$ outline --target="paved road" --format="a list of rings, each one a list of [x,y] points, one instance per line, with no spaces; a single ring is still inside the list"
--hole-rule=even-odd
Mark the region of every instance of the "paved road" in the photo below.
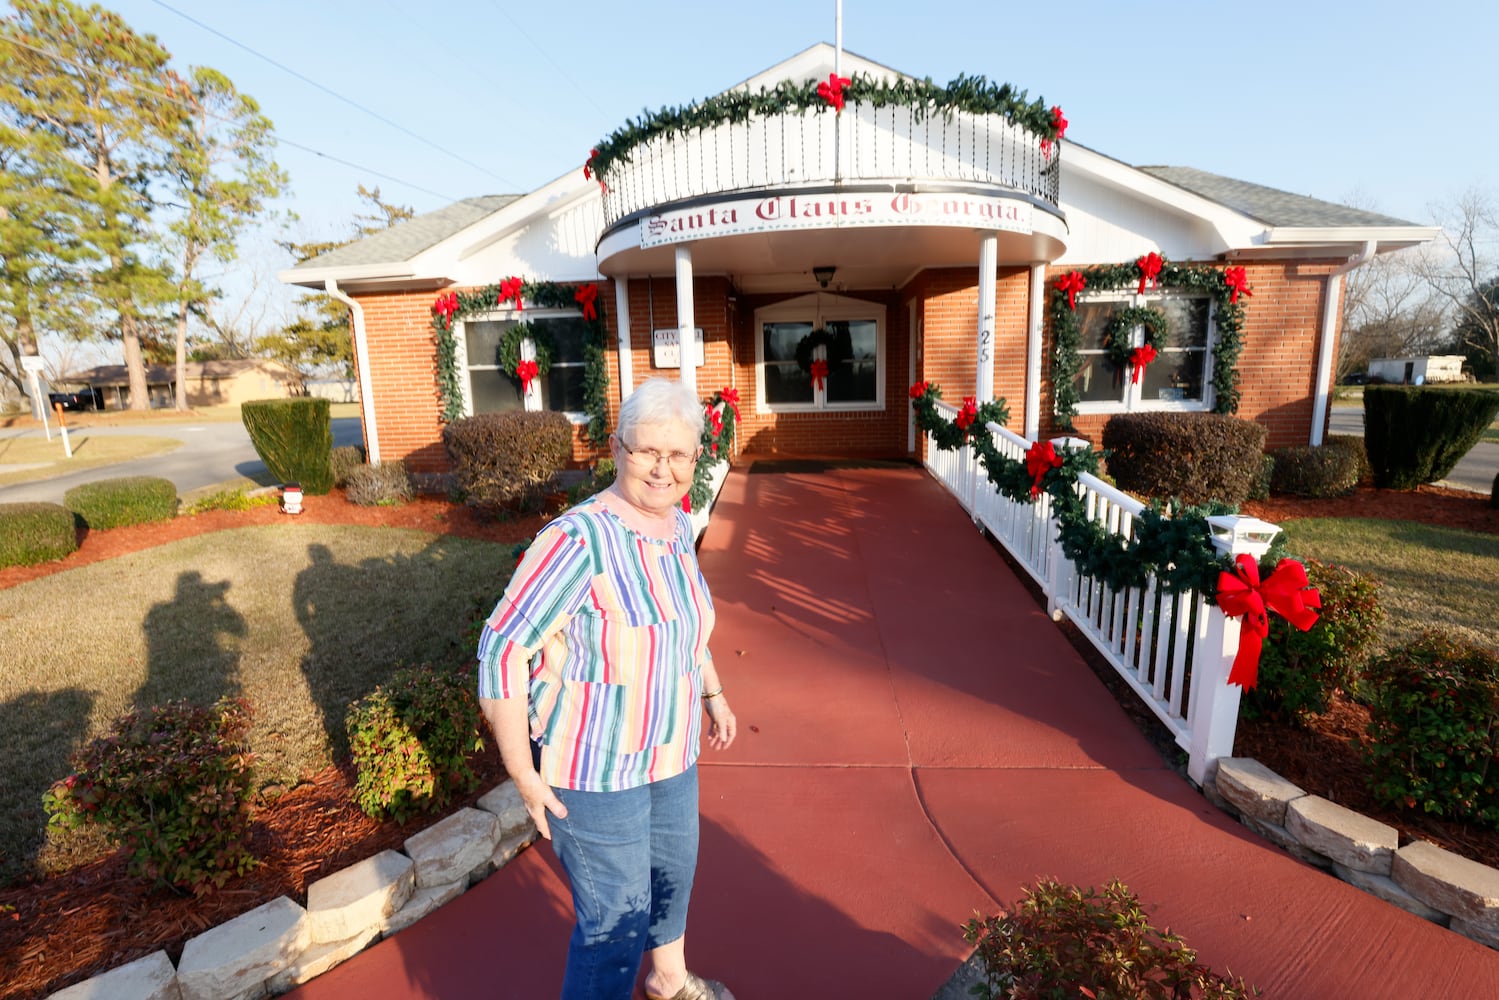
[[[71,432],[75,441],[94,435],[127,435],[178,438],[185,443],[173,452],[85,470],[40,481],[0,487],[0,503],[31,501],[61,502],[65,491],[77,485],[106,478],[136,475],[159,476],[173,481],[180,496],[196,489],[243,477],[269,483],[269,474],[254,449],[243,425],[236,422],[187,422],[179,423],[87,428]],[[361,421],[357,416],[332,419],[334,446],[362,444]],[[23,436],[43,437],[41,429],[0,429],[0,438]]]
[[[1489,494],[1499,470],[1499,444],[1481,440],[1457,465],[1447,479],[1440,481],[1441,485]],[[1331,410],[1330,423],[1330,432],[1336,434],[1348,434],[1362,436],[1364,431],[1364,414],[1361,407],[1335,407]]]

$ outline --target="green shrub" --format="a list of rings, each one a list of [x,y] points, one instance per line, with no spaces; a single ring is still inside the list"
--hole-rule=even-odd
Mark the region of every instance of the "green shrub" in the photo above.
[[[165,478],[137,476],[107,479],[81,485],[65,491],[63,505],[78,515],[91,530],[103,530],[128,525],[169,520],[177,515],[178,501],[175,485]]]
[[[1325,498],[1345,495],[1356,489],[1359,467],[1356,453],[1345,446],[1299,446],[1279,449],[1273,453],[1274,463],[1271,484],[1272,493],[1315,498]]]
[[[1239,978],[1223,978],[1196,961],[1196,955],[1176,934],[1152,928],[1136,896],[1117,880],[1109,882],[1102,894],[1043,878],[1015,905],[997,917],[971,919],[964,927],[964,939],[974,946],[983,980],[969,991],[983,1000],[1050,1000],[1054,998],[1091,997],[1100,1000],[1187,1000],[1239,1000],[1259,993]]]
[[[366,463],[365,448],[357,445],[334,447],[330,453],[330,467],[334,486],[341,488],[345,486],[351,474]]]
[[[399,461],[387,461],[377,465],[361,465],[354,469],[347,478],[344,487],[349,501],[362,506],[389,505],[408,502],[415,496],[411,480],[403,463]]]
[[[1108,470],[1121,488],[1152,499],[1176,499],[1191,506],[1216,500],[1235,506],[1246,500],[1261,469],[1266,428],[1258,423],[1220,414],[1147,412],[1116,415],[1108,420],[1102,432],[1102,445],[1108,456]]]
[[[1370,467],[1367,450],[1363,437],[1356,435],[1329,435],[1325,442],[1325,447],[1345,449],[1353,455],[1356,468],[1356,485],[1369,485],[1372,481],[1372,471]]]
[[[74,513],[61,505],[44,502],[0,503],[0,566],[31,565],[63,558],[78,549],[77,530]]]
[[[193,515],[213,510],[243,511],[262,506],[274,505],[278,502],[274,496],[258,493],[253,494],[245,487],[241,486],[228,489],[220,490],[202,497],[185,507],[183,513]]]
[[[571,458],[573,427],[564,414],[550,411],[532,412],[511,412],[481,414],[451,422],[443,428],[443,443],[451,463],[457,486],[469,506],[491,514],[519,506],[524,507],[537,503],[544,488]]]
[[[1459,820],[1499,828],[1499,656],[1491,650],[1429,630],[1414,641],[1372,661],[1366,672],[1371,718],[1362,751],[1374,773],[1371,791],[1384,803]]]
[[[1372,653],[1385,615],[1378,599],[1380,584],[1376,578],[1342,566],[1310,559],[1304,560],[1310,584],[1319,590],[1322,605],[1317,623],[1308,631],[1300,631],[1278,615],[1270,615],[1270,632],[1261,651],[1257,687],[1246,691],[1240,707],[1245,717],[1252,719],[1267,715],[1303,722],[1310,715],[1328,711],[1334,691],[1352,694],[1360,687],[1363,667]]]
[[[1499,392],[1487,389],[1454,389],[1394,386],[1372,386],[1364,391],[1365,441],[1375,487],[1407,490],[1444,478],[1471,449],[1499,413]]]
[[[399,822],[420,811],[431,811],[445,805],[455,792],[467,793],[477,786],[477,778],[468,762],[466,754],[483,748],[474,677],[462,672],[425,666],[397,669],[388,682],[352,705],[345,720],[357,777],[354,799],[365,813],[376,819],[392,818]]]
[[[1253,500],[1264,500],[1269,498],[1271,491],[1271,485],[1275,464],[1275,456],[1268,454],[1262,454],[1260,458],[1260,464],[1246,499]]]
[[[130,850],[130,872],[202,894],[223,885],[231,873],[243,874],[257,863],[246,847],[254,756],[247,747],[252,712],[246,700],[226,697],[209,709],[176,702],[119,717],[107,735],[94,739],[71,758],[76,773],[53,785],[43,797],[50,825],[71,828],[86,824],[102,826],[110,837]]]
[[[325,398],[298,397],[245,402],[241,408],[242,419],[257,453],[272,475],[282,483],[298,483],[307,495],[327,494],[335,483],[331,464],[332,438],[329,401]]]
[[[606,457],[598,460],[590,470],[587,478],[570,489],[568,497],[570,504],[575,504],[605,489],[614,482],[617,472],[613,459]]]

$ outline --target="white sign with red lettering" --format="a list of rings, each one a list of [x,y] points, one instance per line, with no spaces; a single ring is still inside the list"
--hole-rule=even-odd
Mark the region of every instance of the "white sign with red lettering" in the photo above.
[[[1034,213],[1031,203],[1018,197],[933,192],[929,193],[881,193],[782,195],[728,201],[714,205],[671,210],[647,216],[640,221],[640,244],[642,248],[706,238],[764,232],[853,227],[900,226],[945,226],[1031,234]]]

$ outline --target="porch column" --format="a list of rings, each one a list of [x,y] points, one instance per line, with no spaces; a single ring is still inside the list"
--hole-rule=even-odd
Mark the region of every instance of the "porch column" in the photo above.
[[[675,248],[675,271],[678,324],[678,337],[680,364],[680,381],[696,395],[696,367],[694,331],[695,327],[694,316],[693,275],[690,244],[678,244]]]
[[[1030,270],[1027,335],[1027,355],[1023,435],[1030,440],[1039,440],[1039,421],[1043,343],[1044,311],[1046,291],[1046,263],[1032,263]]]
[[[621,402],[633,392],[632,347],[630,327],[628,284],[628,277],[616,277],[614,281],[615,297],[615,304],[618,332],[617,354],[619,386],[619,398]]]
[[[979,324],[977,344],[977,367],[975,397],[980,404],[994,399],[994,342],[997,253],[997,232],[985,232],[981,238],[979,261]]]

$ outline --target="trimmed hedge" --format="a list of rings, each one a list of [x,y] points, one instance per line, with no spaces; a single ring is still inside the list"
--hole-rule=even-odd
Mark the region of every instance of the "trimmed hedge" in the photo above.
[[[63,558],[78,548],[76,522],[74,513],[61,505],[46,502],[0,503],[0,567],[36,564]]]
[[[1115,415],[1105,424],[1102,435],[1109,473],[1121,488],[1152,499],[1175,499],[1192,506],[1217,500],[1236,506],[1248,498],[1261,471],[1263,447],[1268,430],[1260,424],[1226,415],[1210,413],[1148,412]]]
[[[1350,448],[1330,445],[1318,447],[1302,446],[1279,449],[1274,454],[1274,467],[1271,480],[1272,493],[1314,498],[1325,498],[1346,495],[1356,488],[1359,477],[1358,455]]]
[[[332,437],[329,399],[314,397],[300,397],[245,402],[241,407],[242,421],[259,456],[280,483],[298,483],[307,495],[327,494],[335,484],[332,463]]]
[[[565,415],[554,411],[510,412],[481,414],[451,422],[444,427],[442,436],[458,488],[469,506],[490,514],[535,502],[547,485],[571,458],[573,427]]]
[[[387,505],[409,502],[414,496],[414,489],[404,464],[399,461],[387,461],[375,466],[363,465],[355,467],[346,477],[344,488],[349,501],[362,506]]]
[[[1329,435],[1326,439],[1324,446],[1330,448],[1341,448],[1350,452],[1353,456],[1357,471],[1356,485],[1369,485],[1372,481],[1372,473],[1369,462],[1367,449],[1363,437],[1355,435]]]
[[[1369,386],[1364,393],[1365,421],[1365,442],[1375,487],[1408,490],[1446,477],[1499,414],[1499,392],[1489,389],[1454,389],[1396,386]]]
[[[91,530],[103,530],[128,525],[170,520],[178,514],[178,500],[175,485],[169,480],[158,477],[137,476],[106,479],[74,487],[64,494],[63,505],[78,515]]]

